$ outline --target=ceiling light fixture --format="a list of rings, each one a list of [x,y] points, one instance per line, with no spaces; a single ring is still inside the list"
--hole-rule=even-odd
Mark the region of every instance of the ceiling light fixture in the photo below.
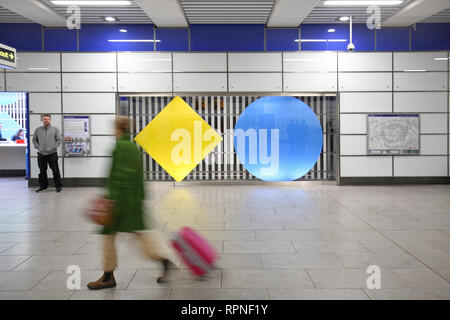
[[[336,31],[336,30],[332,28],[327,30],[329,31],[327,32],[332,33]]]
[[[120,29],[119,31],[123,33],[126,33],[128,31],[125,29]]]
[[[107,41],[111,42],[161,42],[161,40],[145,39],[126,40],[117,39],[114,39],[110,40]]]
[[[126,6],[131,5],[131,1],[112,1],[114,0],[108,1],[101,1],[95,0],[97,1],[85,0],[86,1],[78,0],[70,0],[64,1],[62,0],[58,1],[54,0],[56,1],[51,1],[54,5],[67,6],[73,5],[86,6]]]
[[[344,17],[340,17],[339,20],[344,22],[349,20],[350,18],[347,16],[342,16]]]
[[[331,42],[346,42],[349,40],[345,39],[300,39],[296,39],[293,41],[298,42]]]
[[[104,17],[104,20],[108,22],[115,22],[116,20],[116,18],[114,17]]]
[[[345,1],[335,0],[324,1],[324,5],[329,6],[367,6],[374,5],[385,6],[389,6],[398,5],[404,2],[403,0],[354,0],[356,1],[347,0]]]
[[[425,72],[428,70],[418,69],[412,69],[408,70],[404,70],[404,72]]]

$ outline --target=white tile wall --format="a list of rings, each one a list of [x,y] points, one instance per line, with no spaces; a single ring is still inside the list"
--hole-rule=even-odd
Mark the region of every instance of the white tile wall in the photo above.
[[[263,72],[282,72],[282,62],[281,53],[228,53],[228,72],[252,72],[256,71]]]
[[[439,72],[395,72],[394,75],[394,86],[395,90],[400,91],[442,91],[447,90],[447,73]]]
[[[7,91],[16,91],[39,92],[59,92],[61,89],[61,77],[59,73],[6,73],[6,87]]]
[[[2,71],[0,74],[0,91],[5,91],[5,81],[4,74]]]
[[[227,57],[226,53],[173,53],[173,71],[176,72],[227,72]]]
[[[228,73],[229,81],[229,91],[237,92],[242,91],[250,91],[273,92],[282,92],[282,73]]]
[[[17,65],[16,69],[7,69],[6,72],[61,72],[60,53],[32,53],[18,52],[17,55]]]
[[[447,156],[416,156],[412,157],[406,156],[398,157],[394,157],[394,175],[397,177],[407,176],[420,177],[426,176],[430,177],[437,176],[447,176]]]
[[[394,93],[394,112],[447,112],[447,92],[406,92],[404,93]]]
[[[227,91],[227,73],[175,73],[173,75],[174,91],[183,92],[208,92],[206,91],[214,92]]]
[[[116,142],[116,137],[114,136],[92,136],[91,139],[91,156],[111,156]]]
[[[392,91],[392,73],[379,73],[339,73],[339,89],[342,91]]]
[[[119,91],[124,92],[172,92],[172,73],[118,73],[118,81]]]
[[[109,173],[111,162],[111,158],[105,157],[90,157],[88,158],[64,158],[65,175],[63,175],[67,178],[75,177],[86,178],[100,178],[107,177]]]
[[[118,72],[172,72],[172,57],[171,53],[156,53],[134,52],[118,52]]]
[[[63,92],[117,92],[116,74],[114,73],[62,73]]]
[[[116,97],[115,93],[63,93],[63,101],[64,113],[81,113],[85,114],[108,113],[116,113]]]
[[[447,155],[447,135],[421,135],[420,138],[420,151],[421,155]]]
[[[62,71],[65,72],[116,72],[116,53],[62,53]]]
[[[441,114],[421,114],[420,117],[420,132],[423,133],[439,133],[443,134],[447,133],[447,114],[443,113],[439,113]]]
[[[28,102],[29,104],[29,109],[30,113],[61,113],[61,93],[30,93]]]
[[[332,72],[328,73],[284,73],[284,91],[293,92],[293,91],[300,92],[332,92],[336,91],[337,85],[337,74]]]
[[[283,52],[283,71],[286,72],[337,72],[337,52]]]
[[[341,177],[388,177],[392,176],[392,157],[390,156],[377,157],[377,156],[366,157],[362,156],[363,157],[341,157]]]
[[[114,123],[116,116],[114,115],[98,115],[94,114],[90,116],[91,120],[91,134],[106,135],[113,135],[115,134]]]
[[[437,71],[447,71],[447,60],[441,60],[448,57],[448,52],[406,52],[408,53],[400,52],[394,52],[394,71],[416,70]]]
[[[392,93],[388,92],[384,92],[370,93],[365,92],[363,93],[340,93],[340,112],[342,113],[353,112],[351,113],[358,112],[364,113],[373,112],[392,112]]]
[[[352,71],[385,71],[392,72],[392,53],[388,52],[376,53],[342,52],[338,52],[338,59],[339,63],[338,66],[339,72]]]
[[[366,134],[367,130],[367,116],[364,114],[341,114],[340,117],[340,133],[343,134]]]
[[[365,135],[341,135],[340,138],[340,149],[341,155],[367,155],[367,136]]]

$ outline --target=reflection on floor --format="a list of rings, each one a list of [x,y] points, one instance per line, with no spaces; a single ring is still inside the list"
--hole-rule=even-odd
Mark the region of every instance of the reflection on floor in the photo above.
[[[38,194],[26,187],[26,181],[22,179],[1,178],[0,184],[0,299],[450,299],[450,186],[340,187],[329,185],[307,183],[295,186],[274,187],[268,186],[180,186],[164,183],[148,187],[147,207],[156,217],[154,223],[172,232],[184,224],[200,231],[215,247],[220,255],[219,268],[212,273],[208,281],[196,281],[178,260],[179,269],[173,271],[171,284],[159,285],[155,280],[161,270],[158,264],[148,261],[140,255],[139,244],[129,234],[118,237],[119,269],[116,274],[117,288],[91,292],[86,287],[87,282],[94,280],[101,274],[101,236],[94,233],[96,227],[85,220],[82,215],[87,200],[102,192],[100,188],[66,188],[59,194],[52,189]],[[69,275],[66,271],[69,265],[78,265],[81,269],[82,290],[68,290],[66,284]],[[381,289],[367,289],[368,269],[372,264],[381,268]]]

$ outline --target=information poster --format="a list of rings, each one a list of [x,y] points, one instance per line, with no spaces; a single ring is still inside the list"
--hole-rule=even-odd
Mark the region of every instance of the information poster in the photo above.
[[[89,116],[64,116],[64,150],[65,156],[70,157],[84,157],[90,155],[90,143],[91,139],[90,134],[90,120]]]
[[[368,141],[368,155],[390,155],[394,154],[407,155],[416,155],[420,153],[419,142],[420,135],[419,126],[419,114],[387,114],[383,115],[377,114],[368,114],[368,133],[367,137]]]

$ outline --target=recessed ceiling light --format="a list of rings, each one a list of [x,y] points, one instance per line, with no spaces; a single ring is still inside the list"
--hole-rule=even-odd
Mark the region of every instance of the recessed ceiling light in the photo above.
[[[404,2],[402,1],[404,0],[353,0],[355,1],[347,0],[343,1],[339,0],[330,0],[324,2],[324,5],[329,6],[367,6],[374,5],[387,6],[398,5]]]
[[[126,33],[128,31],[125,29],[120,29],[119,31],[123,33]]]
[[[110,39],[112,40],[108,40],[108,42],[161,42],[161,40],[145,39],[137,39],[133,40],[127,39],[128,40],[118,39]]]
[[[344,17],[340,17],[339,20],[342,21],[346,21],[350,20],[350,17],[346,16],[342,16]]]
[[[55,0],[50,2],[56,5],[67,6],[73,5],[88,6],[120,6],[131,5],[131,1],[112,1],[114,0],[108,1],[101,1],[95,0],[97,1],[85,0],[64,0],[57,1]]]
[[[336,31],[336,30],[332,28],[327,30],[329,31],[327,32],[332,33]]]
[[[114,17],[104,17],[104,20],[108,22],[115,22],[116,20],[116,18]]]

